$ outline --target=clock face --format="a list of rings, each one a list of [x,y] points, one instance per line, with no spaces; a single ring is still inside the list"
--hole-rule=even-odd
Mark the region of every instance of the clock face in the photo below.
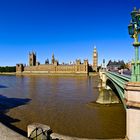
[[[95,52],[94,55],[95,56],[97,56]]]

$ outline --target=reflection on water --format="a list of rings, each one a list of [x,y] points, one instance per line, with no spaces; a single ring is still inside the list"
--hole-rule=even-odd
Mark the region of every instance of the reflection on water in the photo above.
[[[98,97],[99,93],[97,86],[98,84],[98,77],[58,77],[36,76],[21,76],[17,77],[13,76],[0,76],[0,83],[9,88],[1,88],[1,94],[7,97],[16,98],[27,98],[32,100],[28,104],[11,109],[7,114],[13,118],[21,120],[12,124],[26,131],[26,126],[34,122],[37,122],[49,125],[53,130],[55,132],[67,135],[80,137],[95,138],[110,138],[125,137],[125,111],[122,104],[106,105],[100,105],[95,103]]]

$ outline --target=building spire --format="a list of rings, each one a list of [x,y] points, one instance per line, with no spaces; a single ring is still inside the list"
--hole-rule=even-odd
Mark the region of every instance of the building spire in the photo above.
[[[54,64],[55,60],[54,53],[52,55],[52,64]]]
[[[54,54],[53,52],[52,57],[54,60]]]
[[[94,44],[93,57],[93,71],[96,71],[97,73],[98,61],[98,53],[95,45]]]

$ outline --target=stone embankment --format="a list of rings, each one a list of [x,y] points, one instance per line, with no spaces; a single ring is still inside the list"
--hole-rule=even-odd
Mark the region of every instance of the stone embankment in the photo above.
[[[14,131],[7,127],[1,123],[0,124],[0,140],[29,140],[29,138],[25,137]],[[128,140],[126,139],[120,139],[122,138],[118,139],[94,139],[80,138],[67,136],[55,133],[52,133],[50,136],[51,138],[55,140],[55,139],[62,140]],[[36,128],[42,128],[42,129],[44,132],[50,129],[50,127],[49,126],[37,123],[33,123],[35,124],[28,125],[28,137],[30,136],[30,138],[34,137],[34,134],[36,134],[36,131],[34,131]],[[45,139],[47,140],[46,136],[45,138],[44,135],[40,135],[39,140],[45,140]],[[41,131],[42,133],[41,129],[40,130],[38,129],[39,131],[38,130],[39,135]],[[35,133],[32,133],[33,132]]]
[[[44,136],[46,135],[48,130],[50,130],[50,127],[49,126],[37,123],[32,123],[34,124],[28,125],[27,131],[28,129],[28,137],[33,138],[36,136],[36,132],[37,130],[37,134],[40,134],[42,133],[43,134],[42,135],[39,135],[39,136],[38,138],[42,140],[44,140]],[[95,139],[81,138],[67,136],[56,133],[51,133],[49,138],[56,140],[56,139],[61,140],[128,140],[126,139],[120,139],[122,138],[118,139],[117,138],[115,139]],[[43,131],[44,133],[44,134],[41,132]]]
[[[16,75],[16,72],[0,72],[0,75]]]
[[[0,140],[27,140],[29,139],[25,137],[16,132],[9,128],[4,125],[5,124],[0,123]]]

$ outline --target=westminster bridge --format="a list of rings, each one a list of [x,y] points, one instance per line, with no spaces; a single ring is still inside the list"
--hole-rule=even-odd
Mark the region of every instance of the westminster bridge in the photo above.
[[[140,88],[139,75],[136,76],[136,81],[132,81],[134,80],[132,79],[134,75],[131,76],[123,75],[113,72],[107,71],[100,71],[99,75],[100,75],[101,82],[102,88],[106,88],[107,84],[108,85],[113,89],[115,89],[116,92],[115,92],[123,104],[125,109],[126,109],[126,123],[127,127],[126,134],[127,139],[132,140],[139,140],[140,136]]]
[[[126,135],[127,139],[132,140],[139,140],[140,138],[140,67],[139,50],[140,42],[138,41],[140,32],[140,9],[138,12],[135,7],[134,9],[131,13],[131,18],[132,18],[129,25],[128,26],[128,30],[130,37],[134,39],[133,45],[135,50],[135,59],[131,61],[131,66],[132,72],[130,77],[128,76],[122,75],[115,73],[107,71],[104,71],[100,72],[100,77],[102,81],[102,85],[104,88],[108,84],[113,88],[115,89],[118,96],[121,100],[123,104],[126,109],[126,125],[127,130],[126,131]]]

